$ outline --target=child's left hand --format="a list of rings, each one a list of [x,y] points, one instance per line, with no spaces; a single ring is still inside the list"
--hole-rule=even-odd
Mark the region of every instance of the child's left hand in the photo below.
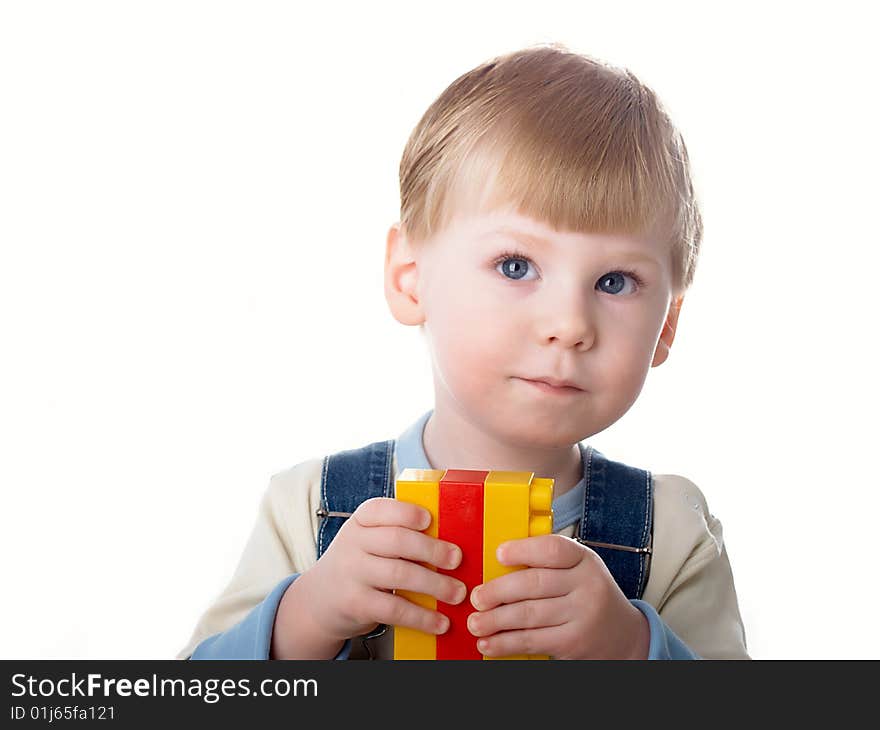
[[[469,616],[468,627],[473,635],[484,638],[478,642],[478,650],[485,655],[498,657],[519,654],[543,654],[558,659],[647,659],[650,635],[647,619],[623,594],[599,556],[590,548],[562,535],[550,534],[509,541],[499,546],[499,562],[506,565],[525,565],[523,569],[498,577],[473,589],[470,602],[478,610]]]

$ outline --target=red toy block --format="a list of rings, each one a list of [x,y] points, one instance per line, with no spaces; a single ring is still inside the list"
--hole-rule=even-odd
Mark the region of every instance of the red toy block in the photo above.
[[[458,544],[464,558],[455,570],[438,569],[442,573],[451,575],[463,582],[467,588],[466,598],[461,603],[454,605],[437,600],[437,609],[450,619],[450,629],[445,633],[437,636],[437,659],[470,659],[479,660],[483,658],[476,645],[477,638],[467,630],[467,618],[475,610],[470,602],[470,592],[482,582],[483,528],[483,487],[488,471],[448,469],[440,482],[438,521],[438,538]]]

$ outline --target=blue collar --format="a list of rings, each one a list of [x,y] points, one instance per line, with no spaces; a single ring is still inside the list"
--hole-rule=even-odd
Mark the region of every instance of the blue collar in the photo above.
[[[431,408],[402,433],[396,440],[395,447],[395,456],[397,468],[397,477],[406,467],[425,469],[433,469],[425,453],[422,440],[424,428],[433,411]],[[585,496],[585,482],[583,477],[574,487],[560,497],[555,497],[553,501],[554,523],[553,530],[558,531],[578,521],[582,515]]]

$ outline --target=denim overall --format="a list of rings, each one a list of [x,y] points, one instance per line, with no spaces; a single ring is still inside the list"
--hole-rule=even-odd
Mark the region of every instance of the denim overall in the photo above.
[[[594,550],[601,558],[627,599],[641,599],[649,574],[653,528],[653,482],[651,472],[610,460],[593,447],[579,444],[584,471],[585,499],[576,540]],[[364,500],[374,497],[394,497],[394,482],[391,466],[395,440],[375,442],[359,449],[347,450],[325,457],[323,464],[320,507],[317,512],[320,522],[317,543],[317,557],[320,558],[345,521]],[[387,626],[381,625],[363,639],[375,638],[385,632]]]

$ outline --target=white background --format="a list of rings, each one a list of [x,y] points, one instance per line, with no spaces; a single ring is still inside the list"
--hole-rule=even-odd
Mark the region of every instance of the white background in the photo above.
[[[631,70],[656,91],[688,143],[705,224],[703,251],[669,361],[651,372],[639,400],[621,420],[589,441],[612,458],[694,480],[723,524],[751,655],[756,658],[878,658],[877,600],[878,452],[877,329],[877,57],[865,3],[735,3],[482,2],[309,4],[254,2],[5,2],[0,7],[0,557],[2,564],[0,655],[4,658],[167,658],[182,649],[202,612],[230,579],[270,475],[304,460],[397,435],[432,405],[430,366],[418,331],[393,321],[383,297],[382,268],[386,231],[399,217],[398,165],[405,141],[424,110],[453,79],[493,55],[549,40]]]

